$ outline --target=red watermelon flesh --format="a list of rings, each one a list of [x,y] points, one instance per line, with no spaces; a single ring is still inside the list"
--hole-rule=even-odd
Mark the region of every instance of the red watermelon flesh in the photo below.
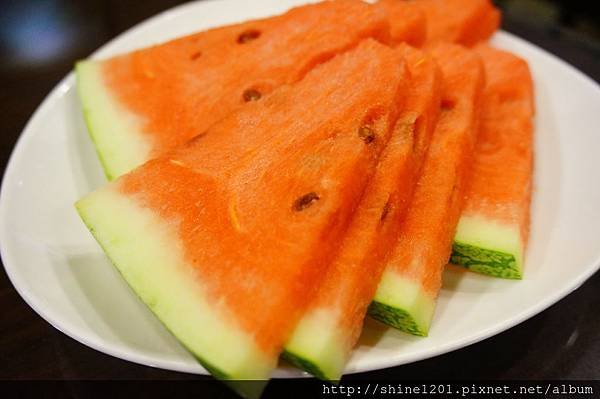
[[[314,69],[296,84],[281,87],[262,100],[250,104],[213,125],[207,132],[181,147],[147,163],[79,201],[77,207],[86,224],[133,289],[183,344],[216,376],[227,379],[267,378],[276,365],[278,356],[325,270],[374,169],[379,154],[387,143],[406,94],[407,74],[403,61],[396,51],[368,39],[353,50],[338,56]]]

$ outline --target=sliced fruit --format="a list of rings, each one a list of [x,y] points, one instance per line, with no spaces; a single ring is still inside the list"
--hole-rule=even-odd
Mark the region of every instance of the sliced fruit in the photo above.
[[[500,12],[490,0],[418,0],[414,2],[420,6],[426,15],[427,23],[427,43],[452,42],[472,46],[481,41],[487,40],[499,27],[501,16]]]
[[[389,31],[386,16],[382,11],[358,0],[336,0],[298,7],[280,16],[213,29],[102,61],[84,61],[77,65],[78,88],[89,130],[108,177],[112,179],[206,131],[212,124],[249,102],[259,100],[280,85],[298,81],[314,66],[355,45],[364,38],[373,37],[382,41],[388,41]]]
[[[395,43],[406,43],[419,48],[425,41],[427,36],[426,17],[424,12],[421,7],[412,2],[397,0],[380,0],[374,5],[383,9],[388,17],[390,25],[390,32],[391,40]]]
[[[441,68],[443,76],[442,109],[413,199],[401,226],[397,241],[386,259],[386,266],[374,299],[368,311],[372,317],[396,328],[417,335],[427,336],[441,282],[441,274],[450,257],[452,242],[462,207],[465,180],[469,168],[478,129],[479,104],[484,82],[483,66],[476,53],[457,45],[443,44],[434,47],[431,52]]]
[[[345,365],[360,334],[367,309],[375,293],[384,264],[382,258],[396,237],[400,223],[411,198],[418,173],[436,123],[439,110],[441,78],[437,66],[431,57],[420,51],[405,45],[400,45],[396,51],[406,60],[411,77],[411,85],[406,97],[406,102],[389,142],[383,153],[363,198],[354,215],[340,248],[325,275],[324,279],[285,348],[285,357],[293,363],[320,378],[327,380],[339,380]]]
[[[395,124],[408,82],[406,69],[397,51],[368,39],[355,48],[315,68],[298,84],[283,86],[262,101],[253,103],[215,124],[207,132],[181,147],[145,164],[78,202],[77,209],[100,244],[133,289],[167,327],[216,377],[226,379],[266,379],[276,364],[280,353],[332,257],[334,248],[346,230],[350,216],[360,199]]]
[[[478,139],[470,181],[466,192],[467,196],[453,245],[452,263],[462,265],[474,271],[498,277],[517,279],[522,278],[523,260],[529,229],[529,219],[533,166],[533,130],[532,119],[534,112],[532,79],[527,63],[513,54],[482,45],[475,48],[484,63],[487,79],[483,103],[481,132]]]

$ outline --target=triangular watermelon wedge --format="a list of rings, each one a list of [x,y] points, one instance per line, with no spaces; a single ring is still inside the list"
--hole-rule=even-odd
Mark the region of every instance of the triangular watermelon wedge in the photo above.
[[[76,206],[87,226],[131,287],[176,337],[216,376],[223,379],[267,379],[276,364],[280,353],[326,268],[373,171],[379,154],[387,143],[406,92],[408,77],[402,58],[394,50],[368,39],[354,49],[315,68],[296,84],[280,88],[262,101],[253,103],[215,124],[205,134],[176,150],[150,161],[79,201]]]
[[[396,242],[388,255],[384,272],[369,312],[372,317],[396,328],[417,335],[427,336],[441,282],[442,272],[449,259],[454,236],[464,200],[465,189],[479,127],[479,108],[485,80],[481,61],[475,52],[454,44],[440,44],[432,47],[431,52],[440,66],[443,75],[442,108],[416,190]]]
[[[206,131],[212,124],[249,102],[259,100],[280,85],[298,81],[314,66],[355,45],[364,38],[372,37],[384,42],[388,40],[389,31],[385,13],[381,10],[358,0],[335,0],[295,8],[282,15],[209,30],[102,61],[85,61],[78,63],[76,68],[79,92],[87,124],[107,176],[112,179]]]
[[[324,380],[339,380],[345,365],[360,334],[367,309],[375,293],[384,265],[383,258],[396,237],[406,209],[412,197],[415,183],[439,114],[441,77],[435,61],[423,52],[406,45],[400,45],[396,50],[406,61],[411,77],[410,87],[406,101],[391,138],[381,157],[375,172],[355,213],[340,247],[320,286],[286,347],[285,357],[296,365]]]
[[[472,176],[466,191],[466,200],[453,245],[452,263],[464,266],[474,271],[502,278],[521,279],[523,274],[523,263],[529,231],[530,208],[533,170],[533,118],[534,112],[533,83],[527,62],[513,54],[484,45],[475,48],[485,65],[487,79],[482,110],[482,126],[475,153]]]

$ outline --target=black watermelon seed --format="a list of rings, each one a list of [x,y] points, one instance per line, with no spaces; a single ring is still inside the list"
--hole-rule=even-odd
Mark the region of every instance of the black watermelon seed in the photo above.
[[[313,192],[310,192],[298,198],[294,201],[292,209],[295,211],[301,211],[305,209],[311,207],[314,202],[319,200],[320,198],[317,193]]]
[[[390,199],[388,199],[382,210],[382,212],[380,218],[380,222],[382,222],[383,223],[389,214],[392,208],[390,201]]]
[[[243,98],[245,102],[255,101],[259,100],[262,96],[260,92],[258,90],[254,89],[246,89],[243,94]]]
[[[242,33],[238,36],[237,42],[240,44],[244,44],[254,40],[260,37],[261,33],[260,31],[254,29],[250,29]]]
[[[375,139],[376,135],[373,129],[369,126],[361,126],[359,129],[358,134],[361,139],[366,143],[368,144],[372,143]]]

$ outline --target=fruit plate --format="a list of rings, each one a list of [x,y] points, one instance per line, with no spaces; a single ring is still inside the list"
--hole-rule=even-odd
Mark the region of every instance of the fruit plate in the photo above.
[[[445,274],[437,311],[428,338],[413,337],[368,321],[358,346],[347,368],[347,374],[403,364],[435,356],[477,342],[507,329],[542,311],[577,288],[598,269],[600,262],[600,184],[595,184],[600,173],[600,161],[597,153],[600,143],[597,127],[600,123],[600,86],[559,59],[508,33],[500,32],[493,39],[494,45],[515,52],[529,61],[536,86],[536,118],[535,171],[531,234],[524,279],[520,282],[495,279],[449,267]],[[105,353],[141,364],[173,370],[202,374],[207,373],[178,343],[133,293],[111,265],[76,214],[73,202],[104,183],[105,179],[85,127],[76,95],[74,75],[70,73],[48,96],[30,120],[18,141],[6,170],[0,195],[0,248],[6,271],[15,288],[30,306],[53,326],[82,343]],[[279,13],[303,2],[296,0],[268,0],[250,3],[239,0],[192,2],[161,14],[135,27],[101,48],[93,57],[101,58],[213,26]],[[282,365],[274,375],[278,377],[302,376],[306,374]]]

